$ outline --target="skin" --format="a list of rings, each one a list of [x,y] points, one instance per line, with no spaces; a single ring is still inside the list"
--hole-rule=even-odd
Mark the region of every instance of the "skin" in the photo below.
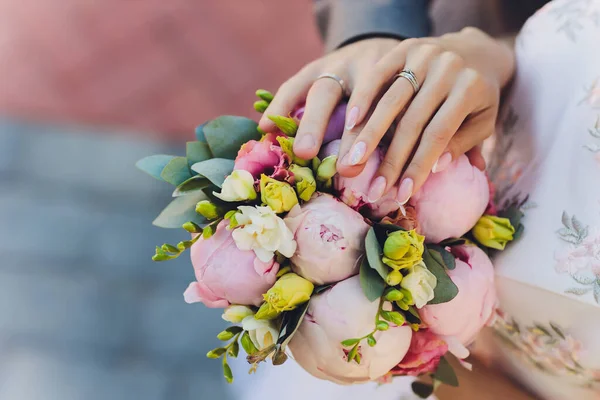
[[[369,39],[346,46],[308,65],[282,85],[260,122],[260,127],[268,132],[275,127],[265,116],[270,115],[285,115],[306,97],[306,109],[297,134],[294,150],[300,157],[311,158],[317,154],[330,116],[335,106],[344,96],[340,85],[333,79],[314,79],[322,73],[330,72],[340,76],[351,94],[347,111],[347,120],[339,155],[338,172],[343,176],[355,176],[361,172],[369,156],[390,131],[391,135],[388,151],[371,185],[368,199],[374,202],[389,190],[397,190],[396,200],[402,205],[418,190],[431,172],[439,172],[460,154],[467,153],[473,164],[483,169],[485,165],[478,146],[493,133],[502,88],[508,83],[514,70],[514,59],[511,49],[473,27],[460,32],[435,38],[410,39],[400,42],[393,39]],[[416,93],[408,80],[393,77],[404,68],[411,68],[422,88]]]

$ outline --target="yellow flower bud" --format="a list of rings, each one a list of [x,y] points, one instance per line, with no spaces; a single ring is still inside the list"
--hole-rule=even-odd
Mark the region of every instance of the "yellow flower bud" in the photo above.
[[[313,173],[311,169],[307,167],[302,167],[296,164],[292,164],[289,169],[294,174],[296,189],[299,198],[305,201],[309,201],[311,197],[316,190],[316,182]]]
[[[294,190],[289,183],[278,181],[263,174],[261,177],[260,184],[261,198],[262,202],[271,208],[276,213],[282,213],[291,210],[294,206],[298,204],[298,199]]]
[[[273,286],[263,296],[265,301],[258,311],[255,316],[256,319],[273,319],[278,316],[281,312],[293,310],[299,305],[308,302],[315,286],[310,282],[294,273],[288,273],[279,278]]]
[[[203,200],[198,202],[196,206],[196,212],[204,217],[208,220],[213,220],[219,218],[220,214],[218,209],[213,203],[208,200]]]
[[[386,279],[386,283],[390,286],[395,286],[399,284],[402,280],[403,276],[400,272],[396,270],[392,270],[387,276]]]
[[[488,215],[483,215],[478,221],[472,231],[473,235],[478,242],[487,247],[499,250],[503,250],[508,242],[513,240],[513,234],[515,233],[515,229],[511,224],[509,219]]]
[[[400,230],[390,233],[384,244],[382,261],[396,271],[406,268],[410,268],[421,261],[424,249],[424,236],[417,234],[415,230],[407,231]]]
[[[240,305],[232,305],[227,307],[222,315],[222,319],[229,322],[236,323],[240,323],[245,317],[255,314],[249,307]]]

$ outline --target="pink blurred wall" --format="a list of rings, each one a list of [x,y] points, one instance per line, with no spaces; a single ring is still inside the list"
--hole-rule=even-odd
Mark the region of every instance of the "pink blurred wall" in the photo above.
[[[124,127],[160,136],[166,139],[184,139],[191,136],[193,127],[202,121],[223,113],[258,116],[252,109],[253,93],[258,87],[275,90],[281,82],[322,51],[312,16],[312,1],[305,0],[0,0],[0,114],[39,120],[50,120]]]

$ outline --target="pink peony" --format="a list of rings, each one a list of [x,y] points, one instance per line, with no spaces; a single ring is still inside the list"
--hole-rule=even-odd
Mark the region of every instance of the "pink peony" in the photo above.
[[[435,174],[431,174],[419,191],[412,196],[409,203],[415,207],[420,228],[420,233],[426,237],[426,242],[437,243],[449,238],[459,238],[473,228],[486,209],[489,199],[489,187],[487,179],[484,173],[471,165],[466,155],[462,155],[445,170]]]
[[[457,287],[459,292],[455,298],[449,302],[435,305],[428,305],[422,308],[419,313],[422,320],[432,332],[442,337],[456,337],[463,345],[467,346],[473,341],[480,330],[493,319],[497,301],[494,283],[494,272],[492,263],[486,254],[476,246],[465,245],[453,247],[451,251],[456,258],[456,269],[448,270],[448,274]]]
[[[429,330],[423,329],[413,333],[410,346],[407,354],[397,366],[391,371],[393,375],[410,376],[419,376],[423,374],[434,372],[436,370],[441,358],[448,350],[448,345]]]
[[[284,153],[276,140],[277,134],[272,134],[264,137],[267,139],[261,141],[251,140],[244,144],[240,149],[235,160],[234,170],[245,170],[251,173],[256,180],[260,179],[261,173],[279,180],[290,180],[290,174],[287,168],[290,162],[289,156]]]
[[[393,212],[398,210],[399,206],[395,198],[397,190],[396,186],[392,187],[381,199],[374,203],[370,203],[367,197],[370,185],[374,179],[384,155],[384,152],[378,147],[370,156],[362,172],[355,177],[343,177],[338,174],[334,178],[334,186],[339,195],[340,199],[349,206],[358,211],[364,211],[370,217],[374,219],[380,219]],[[340,141],[337,140],[328,144],[323,150],[321,154],[325,156],[338,153]]]
[[[326,144],[334,140],[341,138],[344,130],[346,109],[347,105],[344,101],[335,108],[332,114],[329,122],[324,136],[323,143]],[[292,112],[291,117],[299,121],[301,120],[304,114],[305,108],[303,104],[302,106],[296,109]]]
[[[406,325],[400,327],[391,325],[387,331],[379,331],[374,334],[377,344],[373,347],[368,346],[365,339],[359,344],[360,364],[355,361],[347,362],[347,354],[351,348],[340,345],[343,340],[361,337],[372,331],[374,327],[374,320],[378,307],[378,302],[369,302],[363,293],[359,281],[359,277],[355,276],[338,283],[330,289],[317,295],[312,296],[307,313],[301,325],[289,344],[289,348],[298,364],[313,376],[340,384],[350,384],[375,380],[385,375],[405,357],[411,341],[412,329]]]
[[[364,252],[364,239],[368,230],[369,226],[361,215],[330,195],[320,193],[313,196],[311,200],[301,206],[296,206],[292,209],[284,220],[287,226],[292,232],[297,243],[297,249],[291,260],[295,272],[306,279],[317,285],[332,283],[340,281],[358,273],[361,257]]]
[[[191,247],[191,258],[197,281],[191,283],[184,294],[184,298],[187,303],[201,302],[211,308],[223,308],[231,304],[260,306],[263,300],[262,296],[274,283],[280,265],[273,259],[265,263],[260,261],[253,251],[242,251],[238,249],[232,237],[230,230],[226,229],[228,222],[223,220],[218,226],[214,235],[208,239],[202,238]]]

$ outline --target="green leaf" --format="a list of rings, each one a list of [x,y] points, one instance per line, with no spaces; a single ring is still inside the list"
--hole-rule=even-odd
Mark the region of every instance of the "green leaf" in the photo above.
[[[427,303],[430,304],[439,304],[448,302],[458,295],[458,289],[448,275],[443,265],[438,262],[431,254],[430,250],[426,248],[423,254],[423,260],[428,269],[437,279],[437,284],[434,290],[434,299]]]
[[[153,155],[144,158],[140,160],[135,164],[137,168],[155,178],[156,179],[163,181],[163,178],[161,177],[161,173],[165,167],[169,162],[175,158],[175,156],[165,155]]]
[[[282,319],[281,327],[277,341],[277,345],[281,347],[278,348],[283,351],[298,329],[308,309],[309,302],[306,302],[293,310],[282,313],[283,316]]]
[[[198,141],[206,143],[206,140],[203,129],[204,127],[208,122],[206,122],[200,125],[195,128],[195,134]]]
[[[261,136],[257,129],[258,126],[256,122],[247,118],[236,116],[220,116],[203,126],[204,136],[214,157],[234,160],[240,148],[243,144],[251,140],[260,140]]]
[[[173,197],[177,197],[189,194],[193,192],[198,192],[207,187],[211,185],[211,183],[207,178],[203,176],[195,175],[179,185],[174,191],[172,195]]]
[[[192,177],[189,167],[187,159],[184,157],[175,157],[164,168],[161,173],[161,178],[165,181],[174,185],[177,186],[181,184],[187,180]]]
[[[223,373],[225,378],[228,383],[232,383],[233,381],[233,376],[232,371],[226,360],[226,358],[223,358]]]
[[[252,355],[259,351],[258,350],[250,338],[249,334],[246,330],[242,336],[240,340],[242,346],[244,350],[248,355]]]
[[[234,161],[232,160],[220,158],[214,158],[197,163],[192,166],[192,170],[205,177],[218,187],[221,188],[226,177],[233,171]]]
[[[433,251],[433,257],[441,264],[445,266],[445,268],[452,270],[456,268],[455,258],[452,253],[446,250],[444,246],[434,244],[430,244],[426,247]]]
[[[389,268],[383,263],[381,259],[382,251],[374,229],[371,227],[368,231],[365,240],[365,246],[366,254],[369,266],[375,270],[379,274],[381,278],[385,280],[389,272]]]
[[[450,386],[457,387],[459,384],[457,376],[453,368],[450,364],[445,357],[442,357],[435,372],[433,374],[433,378],[441,382]]]
[[[423,399],[426,399],[433,394],[434,390],[434,389],[433,385],[417,381],[413,381],[411,385],[413,392],[419,397]]]
[[[385,282],[375,270],[370,267],[366,257],[363,258],[360,268],[360,272],[359,276],[361,287],[367,299],[371,302],[378,300],[383,294],[385,287]]]
[[[181,228],[183,224],[189,221],[193,222],[199,225],[203,225],[207,222],[203,217],[195,212],[195,207],[198,202],[207,198],[203,192],[195,192],[188,195],[178,197],[168,204],[153,222],[153,225],[163,228]]]
[[[190,168],[193,164],[212,158],[212,154],[209,148],[207,143],[198,141],[193,142],[186,142],[186,157]]]
[[[237,358],[237,357],[239,353],[239,343],[236,341],[232,343],[230,349],[229,347],[228,353],[229,355],[235,358]]]
[[[358,344],[352,348],[348,354],[347,358],[347,362],[350,362],[355,359],[358,354]],[[359,363],[358,359],[357,362],[358,363]]]
[[[207,357],[213,359],[219,358],[222,355],[226,352],[226,349],[224,348],[215,348],[207,353]]]
[[[341,342],[342,346],[347,347],[353,346],[354,345],[360,342],[360,339],[358,338],[354,338],[350,339],[347,339]]]
[[[323,285],[315,287],[313,291],[313,295],[322,293],[323,292],[329,290],[332,286],[333,288],[333,284],[326,284],[328,285]]]

